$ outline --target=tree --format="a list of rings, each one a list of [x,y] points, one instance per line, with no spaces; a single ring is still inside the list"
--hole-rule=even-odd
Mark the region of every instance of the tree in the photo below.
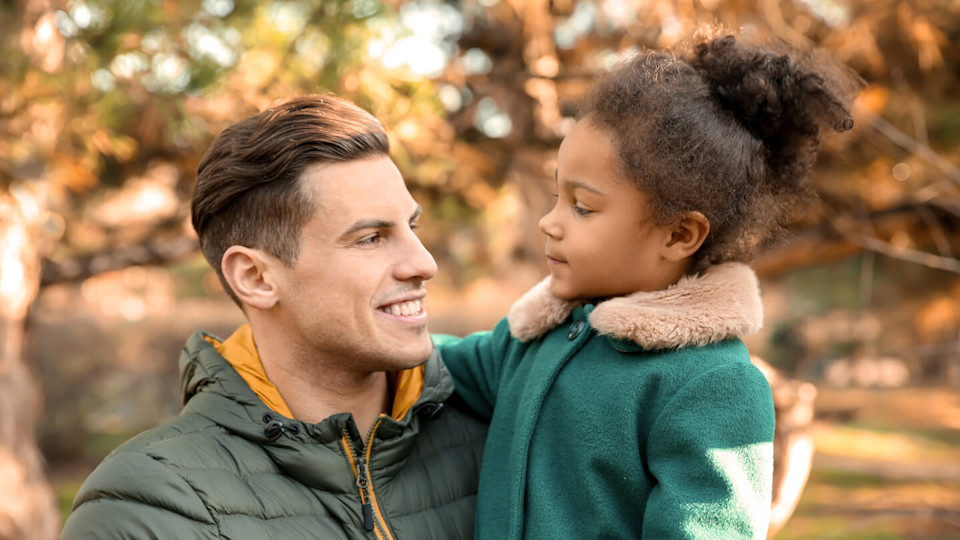
[[[289,94],[330,90],[350,98],[379,117],[390,131],[393,155],[428,215],[422,238],[453,275],[454,286],[465,286],[480,274],[534,280],[543,272],[537,218],[550,203],[547,185],[557,147],[593,77],[633,48],[670,45],[700,23],[720,21],[733,29],[748,24],[793,43],[810,42],[828,49],[862,75],[868,84],[856,111],[857,127],[842,154],[829,146],[817,178],[825,214],[805,224],[791,244],[756,263],[760,273],[771,276],[869,250],[956,273],[960,219],[960,175],[956,166],[960,124],[957,106],[959,6],[936,0],[854,0],[844,3],[785,0],[460,0],[309,0],[258,2],[250,0],[17,0],[0,4],[0,239],[0,340],[0,480],[0,508],[0,538],[48,538],[55,515],[30,427],[38,415],[38,391],[22,358],[24,327],[30,305],[40,287],[134,264],[162,264],[196,253],[196,242],[186,222],[195,166],[214,133]]]
[[[187,225],[188,201],[196,165],[213,135],[234,121],[266,107],[272,100],[299,93],[333,91],[353,99],[396,127],[391,136],[401,165],[411,168],[410,151],[421,140],[446,140],[439,106],[427,80],[365,63],[365,48],[372,39],[403,33],[391,6],[375,1],[262,2],[221,0],[179,2],[26,0],[0,4],[3,59],[0,63],[0,237],[0,527],[0,539],[54,538],[60,524],[33,430],[42,399],[23,357],[26,315],[41,285],[81,279],[130,264],[165,264],[196,252],[197,243]]]

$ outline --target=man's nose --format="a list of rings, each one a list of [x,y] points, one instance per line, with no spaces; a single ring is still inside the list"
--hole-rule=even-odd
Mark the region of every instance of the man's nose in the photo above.
[[[410,230],[408,242],[405,243],[405,248],[401,254],[400,260],[396,267],[396,277],[400,280],[428,280],[435,276],[438,268],[434,259],[427,249],[423,245],[418,237]]]

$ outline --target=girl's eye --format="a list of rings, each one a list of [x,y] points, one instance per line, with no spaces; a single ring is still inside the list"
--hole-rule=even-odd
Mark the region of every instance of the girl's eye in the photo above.
[[[590,214],[594,212],[592,211],[575,204],[573,207],[575,212],[580,216],[585,216]]]

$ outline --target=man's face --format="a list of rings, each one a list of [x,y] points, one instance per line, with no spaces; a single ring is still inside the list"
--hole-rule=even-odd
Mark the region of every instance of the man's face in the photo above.
[[[349,162],[313,165],[301,177],[301,186],[316,205],[316,213],[303,228],[299,257],[292,268],[283,268],[279,274],[280,312],[286,323],[294,325],[305,358],[341,368],[366,372],[399,370],[422,364],[433,348],[427,330],[427,313],[422,304],[426,293],[424,282],[435,275],[438,266],[413,231],[421,210],[406,188],[400,172],[389,157],[380,156]]]

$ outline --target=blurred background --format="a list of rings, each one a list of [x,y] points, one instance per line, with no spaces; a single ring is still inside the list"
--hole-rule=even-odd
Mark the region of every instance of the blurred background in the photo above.
[[[823,202],[821,211],[798,223],[792,241],[754,261],[763,284],[767,326],[748,343],[771,380],[779,414],[775,538],[960,538],[960,340],[960,0],[300,0],[256,2],[244,0],[4,0],[0,10],[0,539],[54,538],[84,477],[116,444],[178,412],[177,357],[185,338],[198,327],[225,338],[242,320],[200,255],[188,216],[196,165],[215,133],[284,96],[328,90],[349,98],[379,117],[390,132],[393,156],[425,212],[421,236],[441,267],[427,297],[433,331],[463,333],[492,326],[516,298],[547,273],[537,221],[549,207],[556,151],[592,78],[639,49],[671,46],[704,22],[768,34],[798,46],[821,46],[864,78],[851,135],[825,141],[815,180]]]

